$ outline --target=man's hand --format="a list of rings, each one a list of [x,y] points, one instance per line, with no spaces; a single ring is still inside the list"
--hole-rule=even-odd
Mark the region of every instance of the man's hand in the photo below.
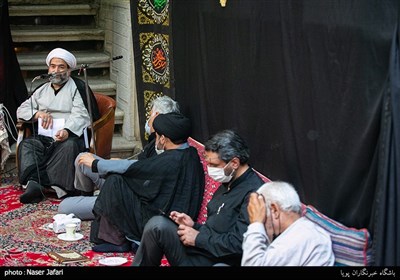
[[[60,130],[54,135],[55,142],[56,141],[62,142],[68,139],[69,135],[68,131],[64,129]]]
[[[249,216],[250,223],[259,222],[264,224],[266,219],[266,211],[264,197],[260,194],[259,194],[255,192],[250,194],[249,202],[247,208]]]
[[[85,153],[81,155],[78,160],[78,164],[80,165],[82,164],[86,166],[91,167],[93,162],[95,159],[95,158],[92,153]]]
[[[191,218],[191,217],[184,213],[182,213],[175,211],[171,211],[170,216],[169,216],[173,221],[179,225],[185,225],[193,228],[194,222]]]
[[[40,117],[42,120],[42,126],[44,129],[48,129],[52,127],[53,121],[52,116],[48,113],[41,111],[37,111],[35,115],[35,119],[38,120]]]
[[[195,246],[195,240],[199,232],[191,227],[181,224],[178,228],[178,230],[177,232],[179,236],[182,243],[186,246]]]

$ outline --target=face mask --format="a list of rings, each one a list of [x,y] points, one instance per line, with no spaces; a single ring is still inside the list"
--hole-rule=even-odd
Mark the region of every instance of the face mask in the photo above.
[[[233,169],[230,175],[225,175],[225,167],[230,163],[227,163],[224,168],[214,167],[207,166],[208,171],[208,175],[214,180],[218,182],[225,183],[230,182],[233,177],[234,170]]]
[[[148,122],[150,120],[147,120],[145,124],[145,131],[149,136],[151,133],[151,131],[149,130],[151,130],[149,125]]]
[[[52,75],[49,80],[52,84],[61,85],[67,82],[68,78],[68,76],[67,72],[64,72],[64,73]]]
[[[164,152],[164,149],[158,149],[158,144],[156,141],[155,146],[155,150],[157,154],[158,155],[159,155]]]
[[[145,131],[149,136],[151,133],[151,129],[149,125],[149,120],[156,115],[156,112],[153,112],[147,120],[145,124]]]

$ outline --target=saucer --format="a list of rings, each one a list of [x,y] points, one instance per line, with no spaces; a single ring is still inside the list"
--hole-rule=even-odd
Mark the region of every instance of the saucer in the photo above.
[[[99,262],[100,264],[108,266],[119,266],[127,262],[127,259],[123,257],[106,257],[108,258],[100,259]]]
[[[65,233],[62,233],[57,236],[57,237],[62,240],[65,241],[76,241],[82,239],[84,236],[83,235],[79,233],[75,233],[75,238],[71,238],[67,237]]]

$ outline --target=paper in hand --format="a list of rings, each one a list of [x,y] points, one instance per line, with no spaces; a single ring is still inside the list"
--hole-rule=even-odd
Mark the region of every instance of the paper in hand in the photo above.
[[[60,130],[64,128],[65,120],[66,119],[53,119],[53,123],[51,128],[45,129],[42,126],[42,118],[39,118],[38,121],[38,134],[41,135],[50,137],[54,138],[55,134]]]

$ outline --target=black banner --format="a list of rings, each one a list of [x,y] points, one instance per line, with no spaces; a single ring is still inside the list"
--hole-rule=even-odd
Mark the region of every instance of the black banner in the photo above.
[[[155,98],[162,95],[167,95],[174,99],[173,70],[172,60],[171,23],[171,8],[169,0],[131,0],[131,13],[133,42],[136,82],[139,116],[139,120],[141,131],[142,141],[146,140],[148,135],[145,136],[144,125],[149,116],[151,101]]]

